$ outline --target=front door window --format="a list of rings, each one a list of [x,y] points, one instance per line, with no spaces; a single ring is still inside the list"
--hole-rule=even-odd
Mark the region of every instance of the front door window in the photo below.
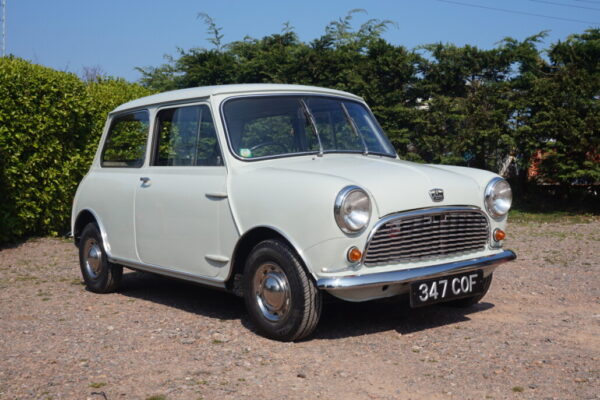
[[[205,105],[200,105],[162,110],[158,113],[157,122],[157,144],[153,164],[159,166],[218,166],[223,165],[222,158],[213,121],[209,108]]]

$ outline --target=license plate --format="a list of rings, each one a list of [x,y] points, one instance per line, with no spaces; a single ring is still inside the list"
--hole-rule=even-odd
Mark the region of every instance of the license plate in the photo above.
[[[480,269],[466,273],[445,276],[437,278],[424,280],[412,283],[410,287],[410,299],[411,307],[418,307],[459,298],[467,297],[481,293],[483,290],[483,273]]]

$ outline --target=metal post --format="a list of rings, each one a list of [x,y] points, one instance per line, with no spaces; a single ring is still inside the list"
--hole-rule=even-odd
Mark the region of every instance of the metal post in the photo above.
[[[6,54],[6,0],[2,0],[2,56],[3,58]]]

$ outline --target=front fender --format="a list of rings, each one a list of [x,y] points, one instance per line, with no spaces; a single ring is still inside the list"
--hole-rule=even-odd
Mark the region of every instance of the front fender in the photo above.
[[[314,260],[305,251],[323,242],[339,239],[347,239],[347,235],[341,232],[334,219],[333,208],[336,196],[343,187],[353,183],[345,179],[330,175],[307,172],[264,168],[230,173],[230,204],[241,234],[259,226],[268,227],[278,232],[290,242],[303,259],[307,267],[313,275],[321,268],[320,261]]]

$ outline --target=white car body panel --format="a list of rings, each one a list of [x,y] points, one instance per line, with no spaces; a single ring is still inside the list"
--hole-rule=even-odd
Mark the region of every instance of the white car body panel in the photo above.
[[[138,261],[135,245],[135,237],[133,213],[133,208],[136,186],[139,181],[139,171],[131,169],[117,171],[112,168],[92,169],[81,182],[78,191],[73,212],[76,217],[83,210],[89,210],[101,221],[100,226],[103,234],[107,252],[110,256],[122,259]]]
[[[197,274],[213,278],[220,274],[223,279],[227,276],[222,271],[227,270],[230,255],[233,249],[232,243],[221,237],[222,228],[233,227],[227,220],[231,219],[227,198],[220,197],[216,194],[225,192],[227,173],[225,167],[159,167],[142,168],[139,172],[151,179],[145,185],[140,182],[137,186],[135,202],[135,225],[137,252],[142,263],[170,267],[189,274]],[[220,256],[224,258],[221,262],[214,260]]]

